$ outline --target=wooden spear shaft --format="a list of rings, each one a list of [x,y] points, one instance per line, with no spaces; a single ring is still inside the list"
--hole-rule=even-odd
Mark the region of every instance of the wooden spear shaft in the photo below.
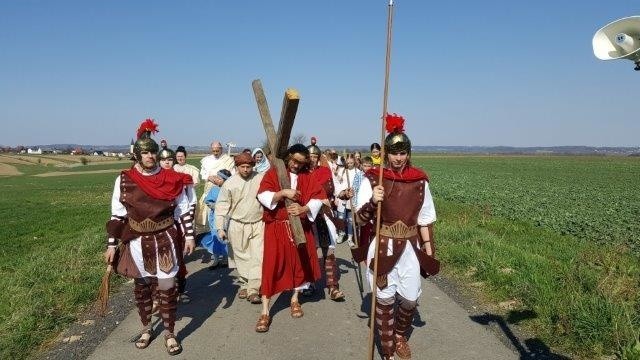
[[[381,155],[382,161],[379,170],[378,184],[382,185],[383,177],[384,162],[385,154],[385,126],[387,111],[389,84],[389,79],[391,55],[392,35],[393,11],[393,0],[389,0],[388,8],[387,29],[386,49],[385,70],[384,86],[383,103],[381,125]],[[379,237],[381,225],[381,203],[378,202],[376,216],[376,232],[374,250],[374,264],[372,284],[371,310],[370,317],[369,346],[368,360],[373,360],[375,344],[374,340],[376,305],[377,287],[378,265],[378,260],[380,240]],[[384,249],[385,253],[388,250]]]
[[[359,243],[356,225],[355,212],[355,208],[353,203],[353,199],[354,198],[350,197],[349,202],[351,210],[351,215],[352,225],[353,237],[355,241],[356,247],[359,247]],[[348,189],[352,187],[350,182],[348,170],[346,162],[346,156],[344,157],[345,165],[345,172],[347,180],[347,183]],[[355,174],[354,176],[354,181],[355,179]],[[355,196],[355,192],[354,190],[354,194]]]

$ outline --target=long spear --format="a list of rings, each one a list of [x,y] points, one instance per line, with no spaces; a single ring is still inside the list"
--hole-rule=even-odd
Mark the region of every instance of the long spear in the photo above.
[[[355,217],[355,208],[353,202],[353,196],[348,199],[351,210],[352,229],[353,233],[353,238],[357,248],[359,246],[359,239],[356,222]],[[346,149],[345,149],[343,158],[344,166],[344,170],[343,174],[346,174],[347,188],[350,189],[351,187],[346,161],[347,155]],[[355,180],[355,171],[354,173],[354,182]]]
[[[380,166],[379,171],[378,184],[382,184],[385,152],[385,125],[387,111],[389,84],[390,63],[391,59],[392,32],[393,16],[393,0],[389,0],[388,7],[387,30],[385,68],[384,89],[383,102],[381,124],[381,157],[383,161]],[[374,343],[374,337],[376,306],[377,287],[378,265],[379,244],[380,242],[379,237],[381,225],[381,203],[377,203],[376,228],[373,275],[371,304],[369,340],[369,348],[368,359],[373,360],[375,344]]]

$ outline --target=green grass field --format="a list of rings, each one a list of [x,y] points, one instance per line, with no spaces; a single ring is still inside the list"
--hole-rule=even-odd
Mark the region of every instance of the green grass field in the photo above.
[[[104,269],[100,254],[104,246],[104,225],[109,213],[110,192],[115,178],[114,174],[40,178],[25,175],[0,179],[0,188],[2,192],[0,215],[3,219],[3,225],[0,229],[1,248],[0,253],[0,295],[0,333],[4,334],[0,339],[0,359],[19,359],[29,355],[42,343],[48,341],[73,320],[78,311],[95,299],[98,282]]]
[[[637,314],[640,307],[638,258],[640,201],[640,160],[635,158],[591,157],[516,157],[430,156],[414,158],[414,162],[428,171],[432,178],[431,185],[439,215],[436,227],[438,253],[444,265],[444,273],[464,284],[495,312],[508,319],[526,313],[532,317],[519,323],[550,345],[580,357],[590,358],[617,353],[620,357],[634,358],[634,346],[640,330],[640,319]],[[509,308],[500,307],[500,303],[509,304]]]
[[[634,358],[634,345],[640,330],[639,308],[640,271],[637,252],[640,199],[640,159],[605,157],[534,157],[414,156],[414,163],[425,168],[431,174],[431,185],[437,208],[436,240],[445,275],[458,281],[493,313],[509,319],[525,313],[530,315],[518,323],[531,331],[547,345],[578,357],[587,358],[616,354],[624,358]],[[0,178],[0,213],[5,223],[0,229],[0,285],[4,290],[0,295],[0,359],[31,357],[42,346],[52,339],[94,301],[103,269],[104,225],[110,214],[110,197],[116,173],[90,174],[39,178],[30,175],[61,170],[53,165],[15,165],[24,175]],[[127,162],[69,168],[66,172],[127,167]]]

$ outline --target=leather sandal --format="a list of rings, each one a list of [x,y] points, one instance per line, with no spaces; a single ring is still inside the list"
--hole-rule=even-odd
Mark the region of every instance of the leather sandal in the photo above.
[[[293,302],[291,302],[290,307],[291,312],[291,316],[294,318],[299,318],[303,317],[304,313],[301,306],[299,302],[295,301]]]
[[[168,354],[172,356],[176,355],[181,353],[183,349],[181,345],[176,338],[174,334],[168,334],[164,336],[165,340],[165,346]],[[175,342],[176,343],[173,345],[169,345],[169,340],[171,340],[172,338]]]
[[[135,342],[135,347],[138,349],[144,349],[148,347],[152,339],[152,329],[148,329],[141,332],[140,336]],[[149,335],[146,338],[145,335]]]
[[[242,299],[246,299],[248,295],[248,293],[247,289],[241,289],[238,294],[238,298]]]
[[[259,317],[259,319],[256,325],[255,330],[256,332],[263,333],[268,331],[270,326],[270,322],[271,320],[269,315],[263,314]]]
[[[252,294],[247,297],[247,301],[248,301],[252,304],[261,304],[262,302],[261,298],[259,294],[253,293],[255,294]]]
[[[396,349],[395,353],[399,359],[406,360],[412,359],[411,358],[412,354],[406,338],[402,336],[396,336]]]
[[[329,295],[331,300],[336,301],[340,301],[344,300],[345,296],[343,292],[336,286],[330,286],[328,289]]]

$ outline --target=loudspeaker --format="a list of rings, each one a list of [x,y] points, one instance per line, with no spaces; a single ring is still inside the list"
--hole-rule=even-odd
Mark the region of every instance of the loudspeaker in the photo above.
[[[595,56],[601,60],[610,60],[625,59],[633,61],[636,65],[635,70],[640,70],[640,16],[632,16],[616,20],[606,25],[596,32],[592,40],[593,51]]]

